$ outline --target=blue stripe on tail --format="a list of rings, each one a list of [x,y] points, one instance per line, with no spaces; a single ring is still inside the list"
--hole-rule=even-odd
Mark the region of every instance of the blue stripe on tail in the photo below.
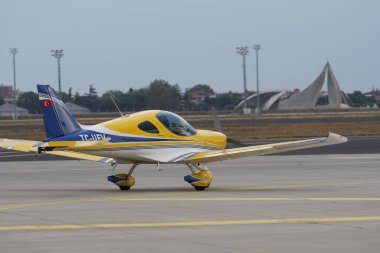
[[[65,105],[62,101],[59,95],[48,85],[37,85],[40,107],[43,114],[44,125],[46,134],[48,139],[64,136],[82,129],[73,117]]]

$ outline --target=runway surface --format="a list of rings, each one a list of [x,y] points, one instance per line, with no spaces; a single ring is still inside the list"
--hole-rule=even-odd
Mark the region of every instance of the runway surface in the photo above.
[[[265,156],[231,161],[210,165],[215,178],[211,188],[203,192],[196,192],[182,178],[190,172],[183,165],[163,166],[164,172],[155,171],[155,166],[140,166],[135,170],[136,186],[130,191],[120,191],[105,179],[108,175],[126,171],[121,165],[116,171],[110,172],[101,164],[82,161],[0,162],[0,238],[1,252],[214,252],[378,252],[380,245],[380,156],[376,154],[342,155]]]

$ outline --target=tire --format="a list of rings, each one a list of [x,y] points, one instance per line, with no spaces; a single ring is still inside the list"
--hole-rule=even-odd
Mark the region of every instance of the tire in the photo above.
[[[131,187],[129,186],[119,186],[120,190],[130,190]]]

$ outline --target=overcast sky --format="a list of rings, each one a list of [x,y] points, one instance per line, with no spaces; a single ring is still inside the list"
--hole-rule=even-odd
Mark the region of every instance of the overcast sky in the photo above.
[[[199,83],[209,84],[217,91],[243,91],[241,57],[235,51],[235,46],[247,46],[251,49],[247,59],[248,90],[254,90],[256,86],[255,57],[252,46],[257,43],[262,44],[260,55],[260,81],[262,90],[304,88],[316,78],[326,62],[330,62],[342,89],[349,92],[355,90],[370,90],[373,85],[380,88],[380,0],[264,0],[260,1],[250,0],[142,0],[138,1],[116,0],[0,0],[0,83],[12,84],[12,58],[8,48],[17,47],[17,86],[23,91],[36,90],[35,84],[49,84],[57,89],[57,60],[51,56],[50,49],[65,49],[62,61],[62,83],[64,92],[70,87],[81,93],[87,92],[89,84],[93,84],[100,93],[110,89],[127,91],[131,87],[135,88],[146,87],[153,79],[166,79],[172,84],[178,83],[183,90]]]

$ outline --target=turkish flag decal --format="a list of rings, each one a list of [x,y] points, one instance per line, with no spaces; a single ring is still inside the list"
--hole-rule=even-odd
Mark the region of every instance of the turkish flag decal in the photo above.
[[[49,100],[44,100],[43,103],[43,107],[45,108],[49,108],[51,105],[51,101]]]

